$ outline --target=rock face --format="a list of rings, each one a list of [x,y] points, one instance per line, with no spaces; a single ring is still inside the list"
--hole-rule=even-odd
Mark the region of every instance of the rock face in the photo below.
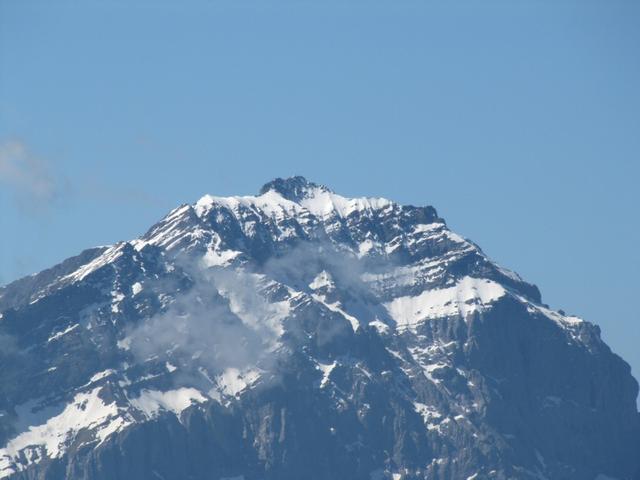
[[[0,479],[216,479],[236,480],[529,479],[640,479],[640,418],[636,406],[638,387],[627,364],[603,343],[597,326],[544,306],[537,288],[489,260],[478,246],[450,231],[432,207],[403,206],[380,198],[347,199],[300,177],[271,181],[254,197],[204,197],[195,204],[177,207],[139,239],[89,250],[50,269],[0,288]]]

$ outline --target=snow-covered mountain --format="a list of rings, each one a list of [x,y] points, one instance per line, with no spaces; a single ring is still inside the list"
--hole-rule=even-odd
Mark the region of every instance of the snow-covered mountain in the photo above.
[[[640,417],[635,406],[638,387],[627,364],[603,343],[597,326],[544,305],[537,287],[491,261],[477,245],[452,232],[432,207],[404,206],[382,198],[346,198],[299,176],[267,183],[257,196],[231,197],[205,196],[194,204],[177,207],[139,239],[87,250],[50,269],[0,288],[0,479],[244,479],[367,479],[528,479],[623,480],[640,478]]]

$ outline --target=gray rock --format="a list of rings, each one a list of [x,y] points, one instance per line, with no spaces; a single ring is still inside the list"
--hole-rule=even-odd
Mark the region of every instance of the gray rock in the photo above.
[[[256,197],[208,198],[173,210],[138,240],[88,250],[50,269],[0,288],[0,479],[195,479],[272,480],[301,479],[507,479],[640,480],[640,417],[635,403],[639,388],[626,363],[601,340],[599,327],[543,305],[538,288],[491,261],[477,245],[451,232],[432,207],[402,206],[383,199],[346,199],[299,176],[267,183]]]

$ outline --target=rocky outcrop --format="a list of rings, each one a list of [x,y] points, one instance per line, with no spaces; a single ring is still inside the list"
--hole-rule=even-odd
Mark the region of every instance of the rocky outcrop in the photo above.
[[[638,387],[627,364],[607,348],[596,325],[544,306],[538,289],[490,260],[477,245],[451,232],[432,207],[403,206],[380,198],[346,198],[300,177],[270,181],[255,197],[204,197],[196,203],[175,209],[139,239],[87,251],[47,271],[0,288],[0,478],[25,479],[274,479],[503,479],[630,480],[640,478],[640,419],[636,406]]]

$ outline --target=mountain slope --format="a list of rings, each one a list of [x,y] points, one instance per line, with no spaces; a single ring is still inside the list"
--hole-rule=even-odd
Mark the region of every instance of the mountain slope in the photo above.
[[[298,176],[267,183],[256,197],[206,197],[173,210],[139,239],[86,251],[53,268],[0,289],[0,478],[49,479],[451,479],[639,479],[640,421],[635,402],[639,388],[627,365],[602,342],[598,326],[544,306],[537,288],[488,259],[478,246],[450,231],[432,207],[403,206],[381,198],[348,199]]]

